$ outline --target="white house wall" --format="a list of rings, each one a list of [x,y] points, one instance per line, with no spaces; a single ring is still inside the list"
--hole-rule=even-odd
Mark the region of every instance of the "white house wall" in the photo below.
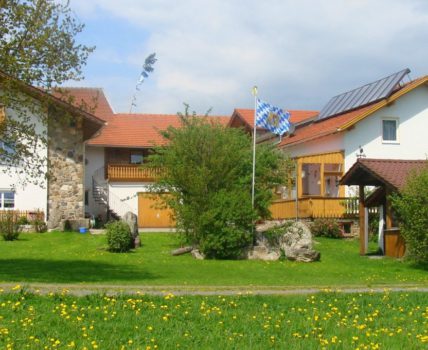
[[[15,190],[15,209],[18,210],[29,211],[42,210],[46,216],[47,210],[47,179],[38,177],[37,181],[40,185],[33,185],[34,179],[28,175],[25,169],[25,163],[20,166],[9,168],[0,165],[0,190]],[[46,133],[46,127],[33,113],[30,120],[35,124],[35,131],[39,134]],[[47,146],[40,144],[37,150],[38,157],[45,159],[47,158]],[[6,114],[7,118],[17,118],[17,117],[13,110],[7,109]],[[40,169],[43,174],[46,173],[47,168],[45,166]]]
[[[119,215],[122,216],[128,211],[130,211],[137,215],[138,215],[138,192],[149,192],[150,183],[134,182],[136,183],[126,182],[127,183],[119,182],[110,182],[109,185],[109,200],[110,208],[114,211]]]
[[[356,162],[356,155],[359,151],[359,145],[363,147],[364,155],[368,158],[397,159],[426,159],[428,154],[428,87],[422,86],[403,96],[394,103],[388,107],[384,107],[370,116],[356,124],[352,130],[344,133],[345,155],[345,172]],[[399,121],[397,134],[398,138],[398,143],[382,143],[382,118],[397,118]]]
[[[291,157],[299,157],[309,155],[320,154],[325,153],[342,151],[344,149],[343,136],[342,134],[334,134],[319,138],[315,139],[315,140],[302,143],[284,148],[284,151]]]

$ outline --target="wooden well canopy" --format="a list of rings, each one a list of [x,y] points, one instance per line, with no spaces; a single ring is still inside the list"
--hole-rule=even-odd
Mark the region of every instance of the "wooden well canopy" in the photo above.
[[[351,186],[355,185],[359,186],[360,253],[362,255],[367,254],[368,236],[368,225],[367,208],[371,206],[377,206],[382,205],[385,210],[385,217],[384,244],[382,248],[385,255],[396,257],[401,257],[404,253],[404,242],[400,235],[399,230],[393,219],[393,215],[388,197],[392,192],[400,192],[405,186],[409,175],[419,172],[428,167],[428,160],[378,159],[359,158],[340,180],[340,184]],[[373,194],[365,199],[364,190],[365,186],[373,186],[378,187]],[[383,208],[380,212],[380,222],[383,223]]]

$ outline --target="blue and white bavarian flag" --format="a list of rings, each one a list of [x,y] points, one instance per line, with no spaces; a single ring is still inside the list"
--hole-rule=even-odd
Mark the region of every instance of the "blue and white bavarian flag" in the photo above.
[[[287,111],[284,112],[281,108],[274,106],[259,99],[257,99],[256,121],[256,125],[266,129],[273,133],[281,136],[282,135],[289,130],[290,126],[289,117],[290,119],[290,113]]]

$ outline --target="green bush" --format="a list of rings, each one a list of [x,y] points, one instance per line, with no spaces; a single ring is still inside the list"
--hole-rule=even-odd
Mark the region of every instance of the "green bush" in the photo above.
[[[18,239],[19,235],[21,232],[21,227],[20,225],[18,216],[12,211],[7,211],[1,215],[0,218],[0,233],[5,241],[12,241]]]
[[[395,194],[390,197],[392,203],[392,207],[398,218],[400,223],[400,231],[406,243],[406,256],[414,261],[422,263],[428,263],[428,167],[419,173],[412,173],[408,179],[405,188],[399,194]]]
[[[47,231],[47,226],[45,222],[43,220],[39,219],[35,219],[30,222],[33,226],[36,233],[42,233]]]
[[[106,234],[108,246],[108,250],[112,252],[125,252],[129,251],[132,247],[132,235],[128,224],[123,221],[117,221],[106,224]]]
[[[22,216],[18,218],[17,223],[20,225],[28,225],[29,223],[29,221],[26,216]]]
[[[321,237],[338,238],[342,237],[342,232],[339,225],[336,220],[324,218],[325,219],[316,219],[311,226],[311,231],[314,237]]]
[[[234,191],[228,192],[223,190],[214,195],[209,202],[209,209],[200,215],[198,222],[201,226],[199,231],[203,233],[199,238],[199,247],[201,251],[207,258],[222,259],[237,259],[242,258],[245,251],[252,244],[253,238],[251,224],[254,218],[254,213],[251,206],[251,202],[248,192]]]

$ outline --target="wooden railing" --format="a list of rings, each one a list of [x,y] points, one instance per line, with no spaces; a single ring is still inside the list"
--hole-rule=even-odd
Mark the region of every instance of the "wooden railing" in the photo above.
[[[300,218],[338,218],[357,217],[359,213],[358,199],[340,197],[342,198],[320,197],[300,198],[297,203],[298,213],[296,211],[296,200],[275,200],[271,205],[270,210],[274,219],[291,219],[296,218],[296,214]]]
[[[161,168],[150,168],[144,167],[140,165],[128,164],[109,164],[107,168],[107,178],[111,181],[136,182],[140,181],[145,182],[153,182],[161,173]]]
[[[44,212],[36,210],[37,211],[31,211],[11,210],[0,210],[0,219],[1,219],[7,215],[13,214],[17,219],[25,217],[29,222],[36,220],[44,220],[45,216]]]

